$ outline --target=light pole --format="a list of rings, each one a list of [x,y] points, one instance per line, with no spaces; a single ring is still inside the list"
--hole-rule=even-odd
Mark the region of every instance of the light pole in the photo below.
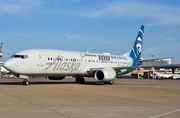
[[[2,54],[2,45],[4,43],[1,43],[0,51],[1,51],[0,53]],[[1,63],[2,61],[2,56],[1,58]]]
[[[155,55],[152,55],[152,60],[154,56]],[[152,61],[152,66],[153,64],[153,59]]]
[[[2,61],[2,44],[4,43],[1,43],[0,51],[1,55],[1,63]],[[1,68],[2,64],[0,67],[0,76],[2,76]]]
[[[155,55],[152,55],[152,60],[154,56]],[[152,61],[152,67],[153,65],[153,59]],[[153,78],[154,80],[154,76],[153,74]]]

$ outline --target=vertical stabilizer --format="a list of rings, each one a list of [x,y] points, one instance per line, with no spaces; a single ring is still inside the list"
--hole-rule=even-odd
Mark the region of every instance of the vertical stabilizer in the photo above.
[[[153,74],[156,76],[160,76],[160,75],[153,66],[152,68]]]
[[[134,65],[139,65],[139,61],[141,56],[142,48],[143,40],[144,30],[144,26],[143,24],[140,28],[134,43],[131,49],[127,54],[126,52],[126,56],[128,56],[132,58],[134,62],[133,66]]]
[[[141,56],[142,48],[143,41],[144,29],[144,25],[142,25],[139,30],[137,36],[133,45],[130,51],[122,55],[125,56],[131,57],[131,60],[128,66],[135,66],[140,65],[139,59],[140,61],[141,59],[140,60]],[[119,74],[124,74],[130,72],[126,69],[123,70],[117,74],[121,75]]]
[[[130,56],[134,58],[135,58],[138,62],[141,56],[142,48],[143,39],[144,31],[144,25],[141,26],[135,41],[131,51]]]
[[[157,73],[155,72],[157,71],[153,68],[155,67],[152,67],[153,74]]]

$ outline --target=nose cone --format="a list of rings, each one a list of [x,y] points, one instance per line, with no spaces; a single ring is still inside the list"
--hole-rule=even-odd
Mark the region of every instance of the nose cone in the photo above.
[[[15,65],[14,60],[10,59],[8,60],[4,63],[4,67],[8,70],[12,72],[14,71],[14,69]]]

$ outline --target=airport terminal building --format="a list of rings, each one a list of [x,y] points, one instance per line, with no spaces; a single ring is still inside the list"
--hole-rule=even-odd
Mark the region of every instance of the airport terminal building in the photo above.
[[[136,70],[132,71],[132,72],[125,75],[119,76],[121,78],[132,78],[147,79],[153,79],[152,69],[150,68],[137,68]],[[143,61],[142,59],[141,64],[141,65],[145,66],[146,65],[153,65],[151,66],[156,65],[164,65],[171,64],[171,59],[175,57],[170,57],[168,58],[161,58],[157,60],[156,59],[152,61],[152,60],[147,61],[149,60]],[[172,70],[167,68],[156,68],[157,71],[162,74],[167,73],[172,73]],[[180,73],[180,72],[177,68],[174,72],[175,73]]]

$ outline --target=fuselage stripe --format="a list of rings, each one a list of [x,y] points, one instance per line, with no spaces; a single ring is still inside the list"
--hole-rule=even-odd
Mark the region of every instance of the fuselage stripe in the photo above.
[[[134,50],[134,48],[132,48],[134,54],[136,58],[137,58],[136,54]]]
[[[140,33],[141,31],[144,36],[144,33],[143,32],[140,28]]]

